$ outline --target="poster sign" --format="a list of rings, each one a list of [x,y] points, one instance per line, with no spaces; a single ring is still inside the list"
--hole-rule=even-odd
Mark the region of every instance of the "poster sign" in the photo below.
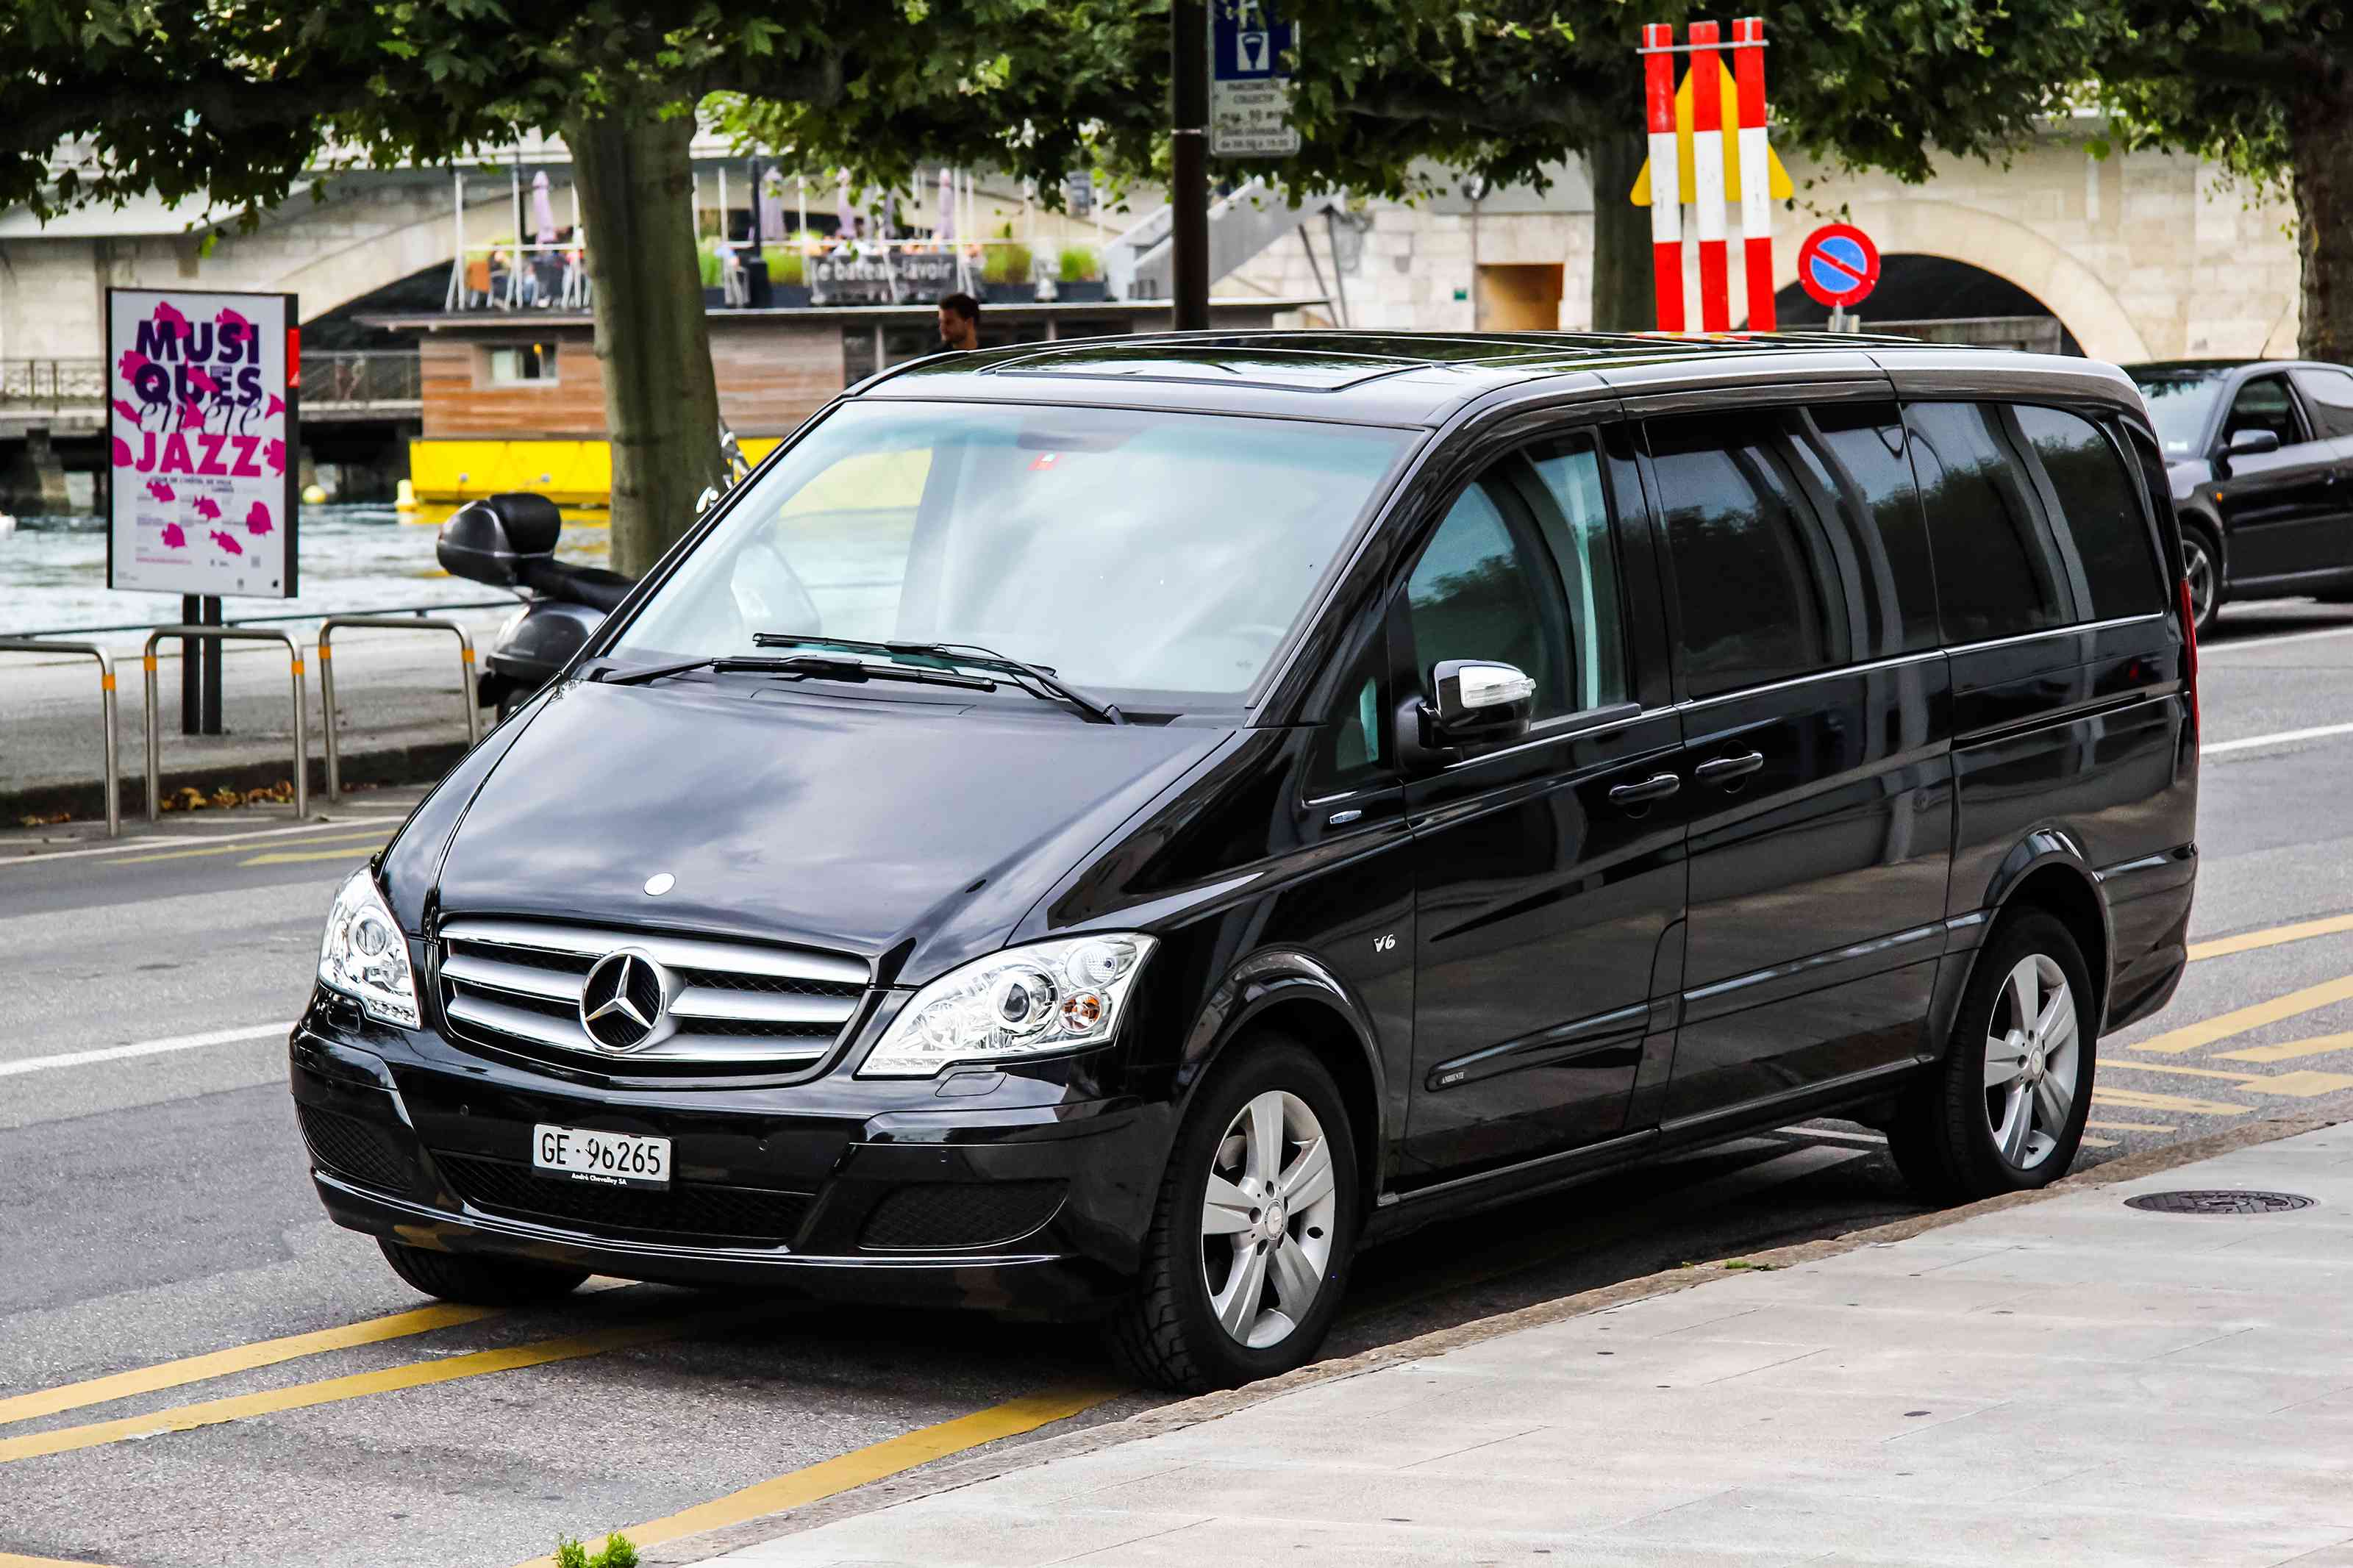
[[[1290,122],[1291,79],[1283,57],[1295,47],[1295,26],[1279,18],[1269,0],[1209,0],[1209,153],[1220,157],[1290,157],[1301,151],[1301,134]]]
[[[299,363],[295,296],[175,289],[109,289],[106,345],[111,447],[109,587],[215,596],[291,597],[296,595]]]

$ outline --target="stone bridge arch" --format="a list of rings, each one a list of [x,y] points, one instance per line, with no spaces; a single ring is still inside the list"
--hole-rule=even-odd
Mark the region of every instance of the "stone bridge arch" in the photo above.
[[[2081,259],[2029,226],[1978,207],[1932,198],[1909,196],[1892,200],[1861,200],[1851,204],[1851,220],[1869,233],[1883,254],[1924,254],[1963,262],[2006,279],[2042,301],[2082,345],[2086,356],[2118,363],[2157,358],[2143,332],[2113,288]],[[1796,283],[1796,243],[1776,245],[1776,289]]]

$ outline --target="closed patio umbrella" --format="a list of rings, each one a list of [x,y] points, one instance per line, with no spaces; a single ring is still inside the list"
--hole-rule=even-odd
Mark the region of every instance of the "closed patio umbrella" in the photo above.
[[[533,184],[533,242],[544,245],[554,244],[559,234],[553,208],[549,177],[543,170],[535,174]]]

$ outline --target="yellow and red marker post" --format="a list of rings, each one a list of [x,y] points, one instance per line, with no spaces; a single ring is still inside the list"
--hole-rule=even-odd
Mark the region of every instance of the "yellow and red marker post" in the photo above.
[[[1727,206],[1736,196],[1740,205],[1748,331],[1772,331],[1777,323],[1772,284],[1771,202],[1793,194],[1788,176],[1769,146],[1764,81],[1764,26],[1761,18],[1736,19],[1728,44],[1716,23],[1694,22],[1685,44],[1677,45],[1672,26],[1651,24],[1641,29],[1649,157],[1630,198],[1651,208],[1657,328],[1668,331],[1686,331],[1688,318],[1683,284],[1682,203],[1693,201],[1698,251],[1700,326],[1717,332],[1730,328]],[[1693,65],[1678,87],[1672,57],[1691,54]]]

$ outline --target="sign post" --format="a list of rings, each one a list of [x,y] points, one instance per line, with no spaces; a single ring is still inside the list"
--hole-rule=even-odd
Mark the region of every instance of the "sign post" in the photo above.
[[[1208,115],[1210,154],[1218,157],[1281,158],[1297,155],[1303,142],[1290,121],[1292,82],[1284,57],[1295,47],[1295,26],[1281,19],[1270,0],[1211,0],[1209,25],[1210,77]]]
[[[1881,258],[1874,244],[1863,231],[1849,224],[1829,224],[1815,230],[1801,243],[1798,261],[1799,282],[1811,299],[1832,310],[1831,331],[1846,331],[1846,308],[1860,302],[1873,291],[1879,278]]]
[[[181,594],[183,625],[220,625],[223,596],[292,597],[297,593],[299,315],[295,296],[179,289],[108,289],[106,357],[111,443],[108,580],[110,589]],[[219,733],[221,725],[219,643],[183,647],[183,729],[187,733]]]

